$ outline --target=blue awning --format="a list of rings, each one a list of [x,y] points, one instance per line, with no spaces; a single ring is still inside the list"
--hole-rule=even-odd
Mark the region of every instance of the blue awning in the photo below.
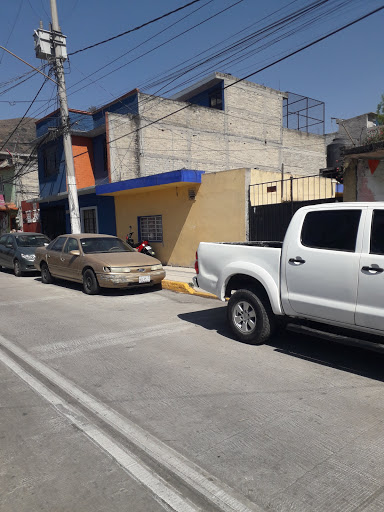
[[[201,184],[201,177],[204,171],[182,169],[153,175],[127,180],[111,183],[96,186],[96,195],[109,194],[131,190],[165,185],[190,184]]]

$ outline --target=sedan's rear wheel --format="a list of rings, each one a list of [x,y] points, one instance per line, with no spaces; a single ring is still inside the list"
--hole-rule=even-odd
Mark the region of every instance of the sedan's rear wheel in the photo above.
[[[99,285],[95,274],[93,270],[89,269],[88,269],[84,272],[83,277],[83,289],[84,293],[91,295],[98,294],[100,290],[100,286]]]
[[[46,263],[43,263],[41,267],[41,274],[42,282],[45,284],[49,284],[53,283],[53,278]]]
[[[22,275],[22,271],[20,262],[16,259],[14,262],[14,273],[16,277],[21,277]]]

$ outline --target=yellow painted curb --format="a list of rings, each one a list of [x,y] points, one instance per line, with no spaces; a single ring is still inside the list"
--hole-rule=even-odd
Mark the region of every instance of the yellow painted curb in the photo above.
[[[214,299],[219,299],[214,295],[209,293],[201,292],[195,290],[190,286],[187,283],[168,280],[164,279],[162,282],[162,288],[179,293],[183,293],[202,297]]]

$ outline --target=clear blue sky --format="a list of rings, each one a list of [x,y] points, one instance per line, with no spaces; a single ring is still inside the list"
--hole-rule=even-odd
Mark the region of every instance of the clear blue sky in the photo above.
[[[73,56],[66,65],[69,107],[82,110],[108,103],[114,98],[136,87],[146,92],[155,93],[158,87],[147,89],[144,84],[157,78],[160,74],[206,50],[214,51],[213,46],[226,40],[233,43],[245,34],[232,35],[248,27],[247,34],[299,8],[309,4],[310,0],[244,0],[231,9],[102,79],[98,77],[108,72],[173,37],[237,1],[235,0],[204,0],[161,21],[109,43]],[[330,121],[331,117],[346,118],[375,110],[384,88],[384,10],[379,13],[279,64],[249,79],[272,88],[290,91],[324,101],[326,105],[327,132],[336,128]],[[67,39],[68,53],[134,27],[187,3],[187,0],[142,0],[138,3],[119,0],[57,0],[61,28]],[[340,10],[301,31],[295,26],[294,35],[239,62],[237,55],[231,63],[213,63],[184,77],[191,80],[202,72],[222,71],[241,77],[282,55],[382,5],[384,0],[348,0]],[[1,44],[35,66],[42,64],[34,55],[33,30],[39,27],[40,18],[48,29],[50,0],[14,0],[3,3],[0,24]],[[38,76],[4,94],[4,83],[28,71],[27,67],[10,55],[0,53],[0,119],[22,117],[29,104],[11,102],[33,99],[44,78]],[[82,90],[75,91],[90,81],[73,86],[77,82],[118,56],[129,51],[128,55],[91,78],[96,81]],[[55,109],[55,103],[36,102],[28,115],[40,117]],[[47,100],[55,96],[53,83],[45,86],[38,99]],[[165,28],[163,33],[136,49],[135,47]],[[171,25],[197,8],[201,9],[175,25]],[[343,0],[329,0],[327,6],[341,5]],[[284,9],[266,20],[259,21],[278,9]]]

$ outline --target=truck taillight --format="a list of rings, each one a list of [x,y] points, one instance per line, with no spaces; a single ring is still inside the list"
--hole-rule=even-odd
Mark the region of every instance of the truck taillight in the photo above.
[[[198,274],[199,274],[198,258],[198,254],[196,250],[195,270],[197,275]]]

